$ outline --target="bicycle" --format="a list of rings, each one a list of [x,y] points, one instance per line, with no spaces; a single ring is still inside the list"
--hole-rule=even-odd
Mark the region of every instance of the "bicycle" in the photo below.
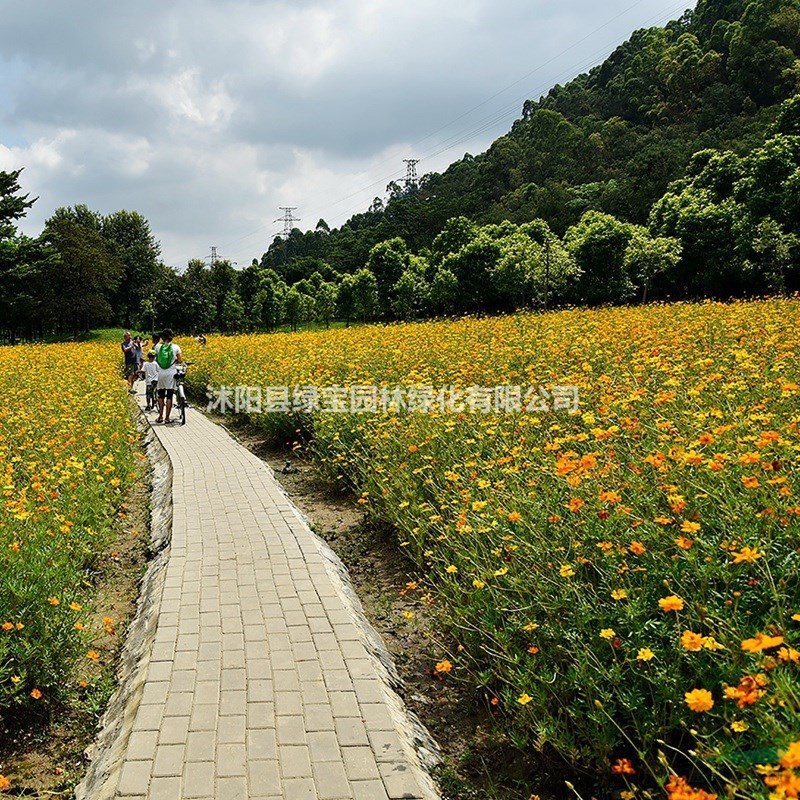
[[[175,401],[179,411],[180,425],[185,425],[186,419],[186,409],[189,405],[186,396],[184,382],[187,369],[193,362],[186,361],[176,365],[175,379]]]

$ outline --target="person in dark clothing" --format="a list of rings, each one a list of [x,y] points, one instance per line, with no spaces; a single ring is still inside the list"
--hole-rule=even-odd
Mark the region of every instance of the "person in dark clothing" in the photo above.
[[[138,376],[139,364],[137,357],[135,344],[131,337],[130,332],[125,331],[121,346],[124,357],[124,361],[125,377],[128,383],[130,393],[134,393],[133,384]]]

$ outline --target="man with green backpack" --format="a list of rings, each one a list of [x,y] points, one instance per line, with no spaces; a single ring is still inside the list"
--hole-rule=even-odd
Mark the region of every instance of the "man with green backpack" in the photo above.
[[[175,383],[176,365],[183,362],[181,349],[178,345],[173,343],[173,331],[168,328],[162,331],[160,344],[155,347],[156,355],[155,360],[158,366],[158,381],[157,385],[158,401],[158,414],[157,423],[171,423],[170,416],[172,408]]]

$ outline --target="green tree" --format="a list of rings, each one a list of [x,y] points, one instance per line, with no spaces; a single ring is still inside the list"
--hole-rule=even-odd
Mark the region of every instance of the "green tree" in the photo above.
[[[651,237],[645,228],[637,226],[624,254],[624,264],[628,274],[637,278],[642,290],[642,303],[646,303],[648,293],[655,277],[674,268],[680,260],[681,244],[678,239],[671,237]]]
[[[756,263],[751,267],[758,271],[762,282],[769,290],[780,293],[785,293],[787,282],[787,273],[792,267],[792,255],[797,250],[800,239],[796,234],[784,232],[780,224],[767,216],[757,224],[752,242],[752,248],[756,256]]]
[[[355,273],[352,286],[353,294],[353,312],[365,322],[372,318],[379,309],[379,303],[378,284],[375,275],[369,270],[364,268]]]
[[[403,273],[393,288],[392,295],[392,309],[396,317],[408,320],[420,316],[428,307],[430,300],[430,287],[425,278],[427,262],[419,257],[412,255],[410,265]]]
[[[563,241],[583,274],[577,289],[579,300],[590,305],[605,303],[623,303],[634,295],[635,287],[625,266],[624,255],[633,233],[633,226],[601,212],[588,210],[576,225],[567,230]]]
[[[355,279],[353,275],[344,275],[337,289],[337,309],[339,316],[345,320],[346,327],[349,327],[351,319],[356,316],[355,283]]]
[[[292,287],[287,290],[285,297],[284,306],[285,319],[290,324],[292,331],[296,331],[298,323],[301,321],[303,312],[303,296],[296,288]]]
[[[430,288],[430,300],[434,311],[444,314],[451,314],[455,310],[459,291],[458,280],[454,274],[448,270],[443,268],[438,268],[435,273]]]
[[[151,230],[148,222],[139,212],[122,210],[106,215],[100,219],[100,232],[109,245],[110,252],[123,264],[124,274],[117,291],[110,300],[116,317],[125,327],[130,327],[132,316],[139,310],[142,300],[150,294],[157,276],[157,267],[160,255],[160,247]]]
[[[224,298],[222,309],[222,330],[229,333],[239,333],[247,327],[247,317],[245,311],[244,305],[238,293],[235,289],[231,289]]]
[[[319,287],[314,296],[315,302],[316,318],[325,323],[326,328],[330,328],[330,323],[336,314],[337,287],[334,283],[328,282],[323,282]]]
[[[111,320],[112,309],[109,299],[118,287],[124,272],[123,264],[110,251],[100,232],[84,226],[63,214],[56,214],[46,222],[43,238],[57,256],[48,262],[43,275],[42,311],[56,322],[59,330],[70,330],[76,334]]]
[[[406,242],[402,238],[397,237],[378,243],[371,249],[365,267],[374,274],[378,291],[380,307],[385,311],[391,310],[392,301],[392,290],[409,265],[410,255]]]

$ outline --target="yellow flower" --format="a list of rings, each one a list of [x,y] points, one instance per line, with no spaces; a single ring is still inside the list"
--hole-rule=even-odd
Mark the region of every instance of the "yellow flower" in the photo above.
[[[82,610],[82,606],[79,603],[75,602],[71,602],[69,606],[70,609],[77,612]]]
[[[575,576],[575,571],[571,566],[567,565],[561,565],[559,572],[560,576],[565,578]]]
[[[636,656],[637,660],[646,662],[651,660],[656,656],[651,649],[646,647],[639,650]]]
[[[697,713],[701,713],[710,710],[714,705],[714,701],[710,691],[701,688],[697,688],[685,693],[685,701],[688,707],[693,711]]]
[[[494,571],[494,576],[499,577],[505,575],[508,571],[508,567],[503,567]]]
[[[627,598],[628,594],[626,590],[622,588],[618,588],[611,591],[611,597],[615,600],[623,600]]]
[[[458,568],[454,565],[451,564],[446,567],[446,572],[452,574],[456,573],[458,572]]]
[[[60,602],[59,598],[53,596],[49,598],[48,597],[48,601],[51,605],[56,606],[57,606],[61,603]]]
[[[484,581],[479,579],[474,579],[473,582],[473,586],[478,589],[482,589],[486,585]]]
[[[741,551],[737,552],[733,551],[734,559],[733,563],[737,564],[745,562],[747,563],[751,563],[762,557],[763,554],[759,552],[757,548],[742,547]]]
[[[415,615],[414,612],[410,611],[403,611],[402,614],[405,619],[409,620],[413,619]]]
[[[733,732],[738,733],[744,732],[748,730],[750,726],[744,721],[740,720],[736,720],[732,722],[730,727]]]
[[[615,631],[611,628],[605,628],[600,631],[600,637],[606,639],[611,639],[615,637]]]
[[[687,520],[682,523],[680,530],[685,533],[695,533],[701,529],[701,525],[695,522]]]
[[[524,693],[518,698],[517,702],[522,705],[526,705],[534,699],[526,693]]]

